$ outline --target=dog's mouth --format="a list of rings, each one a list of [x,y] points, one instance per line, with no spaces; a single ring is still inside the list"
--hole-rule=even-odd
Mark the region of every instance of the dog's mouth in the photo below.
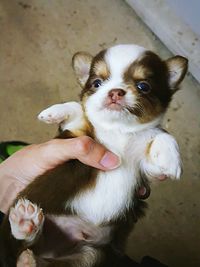
[[[125,101],[123,100],[116,100],[106,99],[105,104],[104,102],[104,107],[109,110],[118,111],[122,111],[124,109]]]
[[[121,111],[123,108],[121,104],[116,103],[112,103],[106,106],[108,107],[105,107],[109,110]]]

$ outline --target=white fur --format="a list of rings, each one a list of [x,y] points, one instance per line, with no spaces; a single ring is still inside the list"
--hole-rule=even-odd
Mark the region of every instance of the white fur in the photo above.
[[[20,240],[24,240],[28,242],[32,242],[36,237],[42,228],[44,221],[44,217],[42,213],[42,211],[37,205],[30,202],[29,200],[25,199],[19,199],[14,207],[11,208],[9,215],[9,220],[11,228],[12,235],[17,239]],[[27,226],[28,228],[30,224],[34,226],[32,231],[31,232],[27,231]],[[33,209],[31,213],[29,209],[30,204]]]
[[[126,105],[133,107],[136,102],[135,96],[123,82],[123,75],[131,63],[138,59],[144,53],[145,49],[141,47],[133,45],[120,45],[108,49],[105,55],[105,60],[110,72],[110,77],[97,89],[95,93],[88,97],[85,103],[85,109],[87,117],[94,127],[95,135],[96,139],[121,158],[121,165],[116,169],[108,172],[98,171],[96,186],[92,189],[82,192],[66,203],[66,208],[71,208],[76,213],[85,219],[96,224],[104,223],[123,215],[123,214],[132,204],[134,191],[141,178],[141,173],[145,173],[149,179],[165,174],[173,178],[179,178],[181,171],[181,163],[177,144],[171,136],[165,133],[157,127],[162,120],[163,114],[161,114],[151,122],[142,124],[138,121],[136,116],[124,109],[120,111],[112,110],[107,109],[105,105],[106,99],[110,90],[117,88],[123,89],[126,93],[124,97]],[[152,144],[150,149],[149,158],[147,158],[147,149],[150,143]],[[75,128],[80,125],[74,124]],[[81,112],[76,113],[81,115]]]
[[[125,102],[125,106],[133,107],[136,103],[136,99],[132,91],[123,81],[123,77],[124,73],[133,62],[142,56],[146,49],[142,47],[135,45],[117,45],[107,50],[105,57],[105,61],[107,65],[110,72],[110,76],[108,80],[104,81],[102,85],[98,88],[96,92],[88,98],[85,104],[86,113],[89,119],[95,128],[99,126],[103,127],[106,130],[118,131],[122,131],[127,133],[131,133],[155,126],[159,124],[164,114],[162,114],[149,123],[143,124],[139,123],[137,117],[132,114],[124,108],[121,112],[105,108],[105,101],[108,95],[110,90],[117,88],[123,89],[127,93],[124,97]]]
[[[142,55],[146,50],[146,49],[140,46],[136,45],[117,45],[108,49],[105,56],[105,60],[111,72],[111,79],[117,80],[121,79],[122,80],[124,72],[127,70],[128,66]]]
[[[158,118],[149,123],[130,126],[123,121],[123,114],[120,120],[120,114],[114,114],[118,119],[111,124],[105,121],[107,118],[109,122],[111,111],[108,111],[108,117],[105,117],[104,122],[100,121],[99,126],[95,125],[95,129],[96,139],[121,158],[121,165],[117,169],[106,172],[99,171],[97,179],[97,183],[95,187],[78,195],[73,199],[69,200],[66,204],[66,208],[70,207],[72,210],[85,219],[96,224],[100,224],[115,218],[123,214],[132,204],[132,199],[136,184],[140,182],[140,172],[145,173],[150,180],[153,177],[157,177],[164,174],[172,178],[179,178],[181,171],[181,162],[178,147],[175,139],[158,128],[156,128],[161,118]],[[150,143],[152,143],[148,159],[146,153],[147,148]],[[93,120],[93,116],[99,116],[95,112],[90,114],[90,119]],[[79,105],[76,114],[81,114],[81,120],[83,115],[79,110]],[[75,124],[73,130],[77,130],[79,125]],[[92,96],[87,100],[90,106],[89,100]],[[94,123],[98,124],[95,119]],[[115,127],[113,130],[111,126]]]
[[[83,115],[83,111],[81,106],[79,103],[75,102],[68,102],[66,103],[60,104],[56,104],[44,110],[38,115],[38,119],[46,123],[51,124],[55,123],[60,124],[61,127],[63,131],[66,130],[72,131],[74,130],[81,129],[84,127],[85,123]]]
[[[182,169],[182,164],[181,160],[178,146],[174,138],[170,135],[166,133],[161,133],[155,137],[152,143],[150,150],[149,157],[145,158],[142,163],[142,171],[147,175],[153,177],[158,177],[162,175],[166,175],[166,176],[171,178],[172,179],[179,179],[181,175]]]
[[[125,210],[125,207],[129,208],[132,199],[134,187],[136,183],[134,180],[134,173],[124,168],[119,168],[118,170],[107,172],[99,172],[97,179],[97,183],[94,189],[85,192],[78,196],[69,203],[67,203],[74,211],[87,220],[96,224],[100,224],[116,218],[120,215],[122,215]]]
[[[74,211],[88,220],[96,224],[100,224],[123,215],[124,211],[132,205],[133,195],[136,185],[140,179],[140,171],[141,161],[145,154],[146,146],[161,130],[155,128],[151,130],[147,130],[136,133],[129,134],[119,133],[114,133],[110,134],[109,132],[97,130],[97,139],[109,149],[120,156],[121,160],[121,165],[117,169],[106,172],[99,172],[97,179],[97,183],[94,189],[82,193],[67,203],[68,208],[70,206]]]
[[[105,129],[105,130],[118,131],[126,133],[131,133],[156,126],[159,124],[164,114],[162,114],[149,123],[143,124],[139,123],[136,116],[135,116],[125,109],[121,111],[110,110],[105,107],[105,101],[107,96],[109,92],[112,88],[120,88],[126,91],[126,95],[124,97],[127,104],[133,107],[136,101],[134,95],[127,89],[125,85],[114,80],[110,79],[109,81],[104,82],[100,89],[98,90],[86,100],[86,104],[85,107],[87,115],[90,121],[93,125],[96,130],[99,126]]]

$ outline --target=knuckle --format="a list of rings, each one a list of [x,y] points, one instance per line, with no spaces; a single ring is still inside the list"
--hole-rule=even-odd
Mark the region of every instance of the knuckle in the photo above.
[[[77,142],[76,146],[78,151],[80,155],[86,155],[90,152],[92,144],[93,144],[93,142],[91,138],[87,136],[82,136],[77,138]]]

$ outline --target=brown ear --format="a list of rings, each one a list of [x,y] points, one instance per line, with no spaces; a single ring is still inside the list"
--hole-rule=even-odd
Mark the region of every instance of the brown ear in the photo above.
[[[179,85],[185,76],[186,73],[188,68],[188,61],[185,57],[179,56],[174,56],[174,57],[168,59],[166,62],[168,69],[168,75],[169,73],[168,79],[169,85],[171,89],[172,90],[176,91],[177,90]]]
[[[84,87],[89,77],[89,74],[92,61],[93,58],[89,53],[85,52],[78,52],[73,56],[72,61],[72,66],[74,70],[79,83],[80,83],[81,87]]]

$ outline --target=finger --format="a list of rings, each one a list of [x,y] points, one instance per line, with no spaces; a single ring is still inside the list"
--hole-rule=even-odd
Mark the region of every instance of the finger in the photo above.
[[[56,139],[51,141],[51,145],[55,144],[54,145],[54,149],[51,146],[51,150],[53,149],[56,154],[56,158],[59,163],[72,159],[77,159],[84,163],[85,164],[101,169],[106,170],[117,168],[120,164],[120,162],[119,157],[109,151],[104,147],[101,145],[97,143],[91,138],[87,136],[83,136],[81,137],[70,139]]]
[[[86,136],[79,138],[78,143],[76,143],[77,151],[77,158],[84,163],[101,169],[112,169],[116,168],[120,165],[120,161],[118,156],[109,151],[103,146],[98,143],[97,143],[92,139]]]

